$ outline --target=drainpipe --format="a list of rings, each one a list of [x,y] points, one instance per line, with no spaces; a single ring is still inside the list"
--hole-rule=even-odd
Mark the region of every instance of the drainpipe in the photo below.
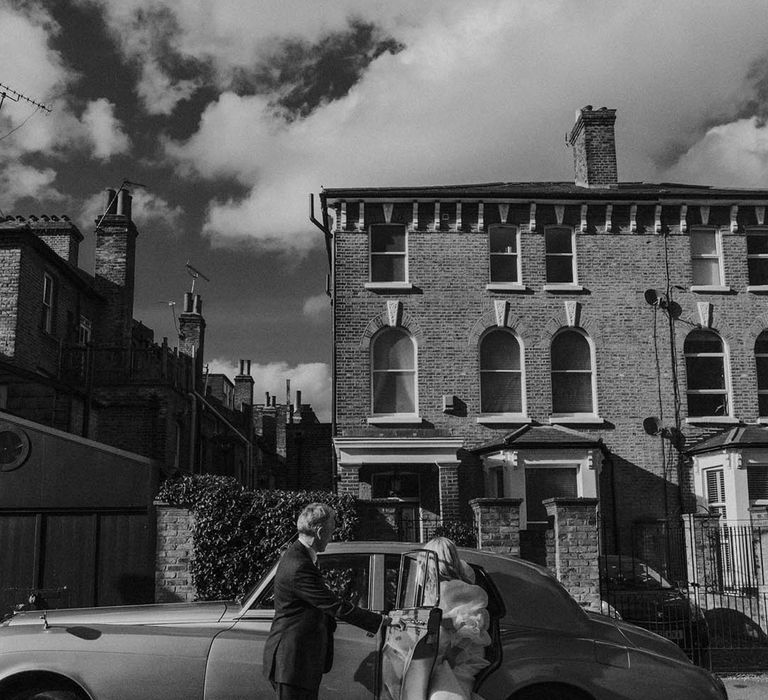
[[[197,403],[197,397],[194,391],[188,394],[191,400],[190,432],[189,443],[189,469],[191,474],[195,474],[197,450],[197,422],[198,418]]]
[[[329,282],[327,290],[332,308],[335,302],[335,273],[334,269],[335,255],[335,239],[328,226],[328,218],[325,194],[321,193],[320,197],[322,213],[322,223],[315,217],[314,206],[314,194],[310,194],[310,221],[318,227],[324,233],[329,272]],[[336,383],[335,385],[337,360],[335,314],[332,320],[332,403],[331,409],[332,413],[331,418],[332,438],[337,436],[336,412]],[[332,491],[337,492],[337,484],[338,468],[335,447],[332,447]]]

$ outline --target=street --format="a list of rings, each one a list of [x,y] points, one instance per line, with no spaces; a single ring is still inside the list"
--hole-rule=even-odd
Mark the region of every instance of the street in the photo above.
[[[722,678],[727,688],[729,700],[763,700],[768,697],[768,676],[760,674],[739,674],[741,675],[725,676]]]

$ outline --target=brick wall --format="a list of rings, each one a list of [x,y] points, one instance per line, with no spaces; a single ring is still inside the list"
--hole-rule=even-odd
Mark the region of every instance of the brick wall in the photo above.
[[[516,556],[520,556],[520,506],[523,499],[515,498],[477,498],[470,501],[470,505],[474,513],[474,518],[477,531],[477,541],[479,549],[485,549],[496,552],[506,553]]]
[[[668,263],[671,282],[687,288],[673,293],[682,310],[676,326],[677,362],[685,415],[685,362],[681,351],[686,333],[699,323],[698,302],[713,303],[713,328],[722,335],[729,349],[735,416],[748,423],[757,420],[757,384],[754,354],[755,337],[768,325],[767,297],[748,292],[744,226],[755,224],[754,208],[740,207],[737,233],[730,233],[730,206],[711,205],[708,224],[722,228],[725,280],[732,293],[703,295],[687,291],[691,284],[690,237],[679,230],[680,206],[664,206],[660,222],[667,236],[655,233],[655,204],[638,203],[635,232],[631,231],[630,205],[613,205],[611,232],[605,233],[606,204],[589,204],[586,233],[576,233],[578,280],[585,290],[581,293],[556,293],[545,291],[544,227],[558,222],[554,204],[538,203],[535,230],[529,229],[530,206],[510,204],[508,222],[520,226],[523,293],[488,291],[488,232],[468,230],[472,224],[468,206],[463,209],[463,230],[424,231],[432,204],[420,204],[419,230],[408,232],[409,280],[414,286],[412,293],[368,291],[368,232],[353,230],[358,208],[350,202],[345,230],[336,231],[335,325],[338,368],[336,379],[338,429],[341,436],[359,429],[371,412],[369,343],[372,329],[387,321],[387,301],[398,300],[402,305],[402,322],[418,341],[418,409],[427,426],[463,436],[468,448],[499,440],[514,427],[478,424],[480,383],[477,339],[483,331],[495,325],[494,301],[509,301],[507,326],[517,334],[524,348],[527,412],[533,420],[547,425],[552,405],[549,349],[554,332],[567,325],[565,301],[580,304],[579,323],[595,346],[598,414],[606,421],[603,426],[576,426],[583,434],[603,439],[613,454],[614,469],[602,471],[600,494],[616,493],[616,501],[606,515],[616,512],[624,522],[665,517],[665,499],[672,517],[680,510],[680,498],[664,498],[664,490],[678,483],[677,467],[664,464],[662,440],[644,433],[642,423],[646,416],[660,416],[668,426],[674,420],[669,330],[666,316],[644,302],[646,288],[666,289],[665,268]],[[466,406],[466,415],[442,413],[442,395],[455,394]],[[684,430],[690,444],[724,426],[685,425]],[[580,227],[581,205],[564,205],[563,224]],[[411,221],[412,203],[394,203],[392,221]],[[381,204],[368,202],[365,209],[366,225],[383,219]],[[484,227],[499,221],[499,207],[486,201],[484,208]],[[701,223],[699,207],[688,207],[688,227]],[[454,227],[455,209],[443,204],[440,211],[450,216],[441,228]],[[689,490],[688,467],[682,464],[684,487]],[[461,498],[468,501],[469,478]],[[475,484],[481,479],[475,467]]]
[[[156,520],[155,594],[155,603],[193,601],[197,595],[190,573],[190,563],[193,553],[193,537],[194,517],[188,510],[169,506],[165,503],[155,502]]]

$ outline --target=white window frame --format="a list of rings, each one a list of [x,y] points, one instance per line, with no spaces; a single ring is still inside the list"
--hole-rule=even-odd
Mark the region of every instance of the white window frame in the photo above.
[[[522,271],[521,240],[520,229],[518,226],[509,224],[492,224],[488,226],[488,282],[485,289],[492,291],[519,291],[527,289],[522,282]],[[516,256],[516,281],[512,282],[493,279],[492,270],[492,264],[494,257],[498,257],[502,258],[508,256]],[[507,229],[514,231],[515,253],[503,252],[493,252],[491,249],[491,234],[494,229]]]
[[[733,413],[733,401],[731,377],[729,348],[722,335],[709,328],[697,328],[690,332],[703,331],[716,335],[720,340],[722,348],[722,353],[691,353],[685,352],[685,343],[683,347],[683,355],[685,363],[685,371],[686,384],[685,388],[687,417],[685,422],[690,424],[701,423],[706,424],[731,423],[738,422]],[[720,391],[689,389],[688,357],[721,357],[723,363],[724,389]],[[689,394],[700,395],[723,395],[727,406],[727,412],[721,415],[709,415],[693,416],[689,414],[688,399]]]
[[[725,274],[723,256],[722,237],[722,233],[721,229],[711,226],[699,226],[691,229],[689,233],[689,244],[691,264],[691,285],[690,290],[694,292],[726,292],[731,290],[725,283]],[[717,284],[697,284],[694,278],[694,260],[716,260],[718,264],[717,266],[719,279]],[[711,254],[705,254],[694,256],[693,249],[693,239],[696,234],[714,234],[716,252]]]
[[[410,277],[409,262],[409,234],[408,227],[403,224],[379,222],[368,226],[368,282],[365,283],[365,288],[370,289],[390,290],[411,289],[413,285],[409,282]],[[373,252],[373,239],[375,227],[383,227],[385,226],[402,228],[404,239],[404,251],[382,252]],[[373,263],[375,256],[396,256],[404,258],[404,279],[400,280],[391,280],[373,281]]]
[[[755,348],[754,352],[757,383],[758,407],[758,422],[768,422],[768,412],[764,416],[760,411],[760,406],[759,402],[760,396],[768,396],[768,385],[761,389],[759,381],[760,374],[757,370],[758,358],[763,358],[766,363],[768,363],[768,352],[757,352],[757,342],[762,335],[768,335],[768,330],[763,330],[758,336],[755,341]]]
[[[768,279],[762,284],[754,284],[751,279],[749,273],[749,260],[764,260],[768,259],[768,253],[749,254],[748,249],[748,241],[750,236],[760,236],[768,238],[768,226],[758,226],[756,227],[749,227],[746,229],[747,251],[747,275],[748,283],[747,290],[755,292],[768,292]]]
[[[480,413],[477,419],[478,423],[490,424],[497,423],[501,424],[514,423],[530,423],[532,419],[528,416],[527,407],[525,360],[525,348],[521,337],[510,329],[494,327],[487,330],[482,336],[478,345],[478,358],[480,381],[479,391],[480,397]],[[520,374],[520,398],[521,412],[483,412],[482,379],[484,373],[495,373],[516,372]],[[520,370],[484,370],[482,364],[482,344],[489,335],[497,332],[507,334],[518,343]]]
[[[561,329],[553,335],[550,345],[549,353],[550,363],[549,369],[552,404],[552,412],[549,419],[550,424],[601,424],[605,421],[599,415],[598,407],[596,353],[594,343],[591,337],[580,328],[569,327]],[[569,331],[581,335],[587,342],[590,354],[591,394],[592,412],[567,412],[558,413],[554,412],[554,378],[555,372],[551,367],[552,347],[557,337]],[[559,373],[567,373],[567,371],[558,370]],[[584,372],[579,370],[580,374]]]
[[[91,342],[92,332],[92,325],[91,320],[81,315],[79,320],[78,331],[78,345],[86,345]]]
[[[370,379],[370,406],[371,414],[367,420],[370,424],[383,423],[411,423],[420,422],[419,409],[419,384],[418,361],[418,347],[415,339],[409,331],[400,327],[387,327],[382,329],[372,338],[369,353]],[[414,403],[413,412],[395,413],[378,413],[374,412],[375,390],[375,376],[377,372],[396,371],[400,372],[404,370],[374,370],[374,359],[375,345],[385,333],[393,330],[400,330],[409,338],[413,347],[413,355]]]
[[[544,291],[580,290],[583,289],[579,283],[578,278],[577,252],[576,249],[576,231],[574,227],[562,225],[549,225],[544,228],[544,270],[545,278]],[[548,280],[546,271],[547,261],[550,256],[553,257],[563,257],[570,256],[571,260],[571,264],[572,278],[570,282],[552,282]],[[570,253],[548,253],[546,249],[547,243],[547,236],[550,232],[557,230],[570,231],[571,249]]]
[[[42,328],[45,333],[49,335],[53,333],[54,321],[55,297],[55,289],[54,278],[48,273],[44,271],[43,276],[42,311]]]

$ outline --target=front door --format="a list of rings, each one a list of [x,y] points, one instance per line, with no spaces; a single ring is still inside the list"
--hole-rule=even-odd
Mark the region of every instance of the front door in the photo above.
[[[437,561],[434,552],[419,551],[404,554],[401,560],[396,609],[389,612],[393,623],[387,628],[381,663],[382,672],[380,692],[378,696],[381,700],[422,700],[428,696],[429,682],[437,656],[441,618],[441,611],[439,607],[439,591]]]

